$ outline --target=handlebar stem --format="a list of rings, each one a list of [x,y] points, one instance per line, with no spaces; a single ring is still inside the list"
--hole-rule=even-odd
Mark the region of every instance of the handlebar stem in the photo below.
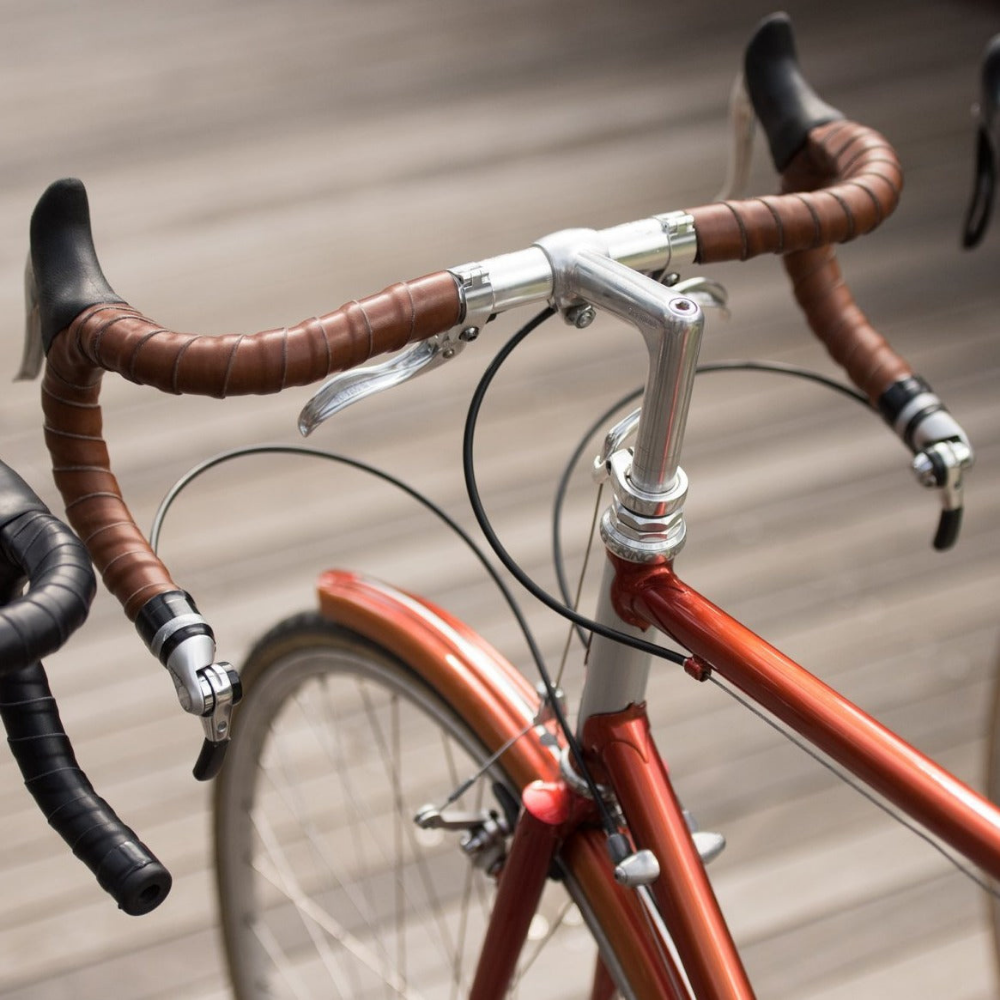
[[[633,453],[617,452],[607,462],[614,489],[614,500],[602,523],[602,536],[613,552],[628,560],[644,562],[674,557],[684,542],[683,504],[688,484],[679,462],[705,317],[697,302],[614,259],[608,252],[607,234],[587,230],[568,230],[537,241],[553,269],[552,299],[563,312],[579,308],[582,303],[606,310],[637,328],[646,343],[649,361],[644,400]]]

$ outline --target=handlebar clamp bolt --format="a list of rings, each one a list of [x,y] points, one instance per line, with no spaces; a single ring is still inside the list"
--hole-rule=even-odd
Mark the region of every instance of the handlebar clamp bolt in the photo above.
[[[567,323],[579,329],[583,329],[591,325],[596,317],[596,310],[589,304],[583,303],[567,309],[564,314],[564,318]]]

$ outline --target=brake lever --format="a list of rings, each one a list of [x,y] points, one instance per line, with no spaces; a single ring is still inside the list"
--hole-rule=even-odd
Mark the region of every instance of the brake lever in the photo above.
[[[30,381],[36,378],[40,372],[44,361],[44,353],[37,287],[30,252],[26,261],[24,277],[25,311],[25,322],[23,350],[21,364],[13,381]]]
[[[939,488],[942,492],[942,510],[932,547],[940,551],[948,550],[956,543],[962,523],[964,474],[974,463],[973,451],[966,440],[952,439],[934,442],[921,450],[913,457],[912,468],[919,482],[927,488]]]
[[[198,672],[198,678],[202,692],[205,708],[201,716],[205,738],[193,769],[193,776],[201,782],[214,778],[220,772],[231,738],[231,725],[234,706],[242,699],[242,687],[238,673],[229,663],[217,662]]]
[[[303,436],[308,436],[322,423],[348,406],[370,396],[398,385],[435,368],[457,356],[470,338],[464,331],[452,330],[427,339],[409,347],[383,362],[350,370],[333,376],[312,396],[300,413],[298,420],[298,429]]]
[[[1000,35],[996,35],[989,44],[983,57],[976,146],[976,164],[972,195],[966,215],[962,236],[962,246],[967,249],[975,247],[983,238],[991,217],[997,180],[998,162],[1000,155]]]
[[[755,112],[747,90],[744,76],[741,70],[736,76],[730,93],[729,104],[729,119],[731,136],[730,151],[725,182],[714,200],[724,201],[741,197],[748,187],[756,122]]]

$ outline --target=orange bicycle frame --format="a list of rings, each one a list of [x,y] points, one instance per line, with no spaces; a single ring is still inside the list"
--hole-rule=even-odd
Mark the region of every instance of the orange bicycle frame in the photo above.
[[[472,630],[429,603],[349,573],[328,572],[318,581],[322,613],[378,640],[412,666],[431,687],[460,709],[489,750],[504,747],[503,766],[520,787],[524,804],[499,887],[471,997],[482,1000],[504,996],[543,885],[555,859],[580,890],[596,916],[611,915],[601,928],[637,998],[746,1000],[754,995],[649,729],[644,706],[588,718],[580,735],[601,779],[613,788],[635,845],[654,852],[662,872],[650,888],[684,974],[658,938],[636,893],[616,885],[601,832],[586,801],[564,783],[553,748],[544,744],[519,705],[538,705],[538,697],[522,675]],[[713,670],[993,876],[1000,876],[1000,810],[680,581],[669,565],[640,566],[612,558],[617,575],[612,597],[624,622],[641,627],[655,626],[691,650],[690,672],[699,677]],[[611,997],[614,986],[602,959],[597,960],[591,1000]]]

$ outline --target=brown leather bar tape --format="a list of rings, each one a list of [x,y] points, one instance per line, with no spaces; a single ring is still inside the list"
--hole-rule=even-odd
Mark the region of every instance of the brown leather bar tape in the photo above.
[[[873,130],[849,121],[835,121],[813,129],[804,148],[796,155],[785,174],[785,192],[779,195],[719,203],[688,210],[694,219],[698,242],[697,263],[745,260],[764,253],[782,254],[843,242],[871,231],[895,210],[902,187],[902,172],[896,155],[890,144]]]
[[[784,255],[783,263],[792,281],[794,294],[811,328],[832,356],[876,408],[881,394],[896,381],[912,374],[910,366],[871,325],[856,303],[842,276],[833,246],[790,251]],[[791,162],[782,179],[784,192],[799,191],[829,183],[832,171],[839,177],[849,176],[860,182],[857,171],[864,169],[866,176],[864,191],[870,192],[875,189],[869,175],[874,170],[886,178],[895,197],[885,203],[872,196],[872,206],[879,209],[871,224],[876,226],[895,208],[902,185],[902,174],[894,153],[885,141],[869,130],[867,136],[858,137],[858,127],[849,123],[836,123],[815,130],[816,142],[807,144],[805,150]]]
[[[102,304],[85,311],[52,346],[50,361],[60,346],[66,363],[117,372],[133,382],[152,385],[166,392],[216,396],[271,394],[291,386],[302,386],[358,365],[379,354],[400,349],[407,344],[447,330],[459,322],[462,307],[455,278],[449,272],[440,272],[408,282],[398,283],[373,296],[349,303],[329,314],[307,320],[293,327],[247,335],[203,336],[171,332],[125,305]]]
[[[55,338],[49,352],[42,390],[46,440],[70,522],[84,541],[109,590],[119,599],[132,620],[149,597],[178,588],[133,521],[110,467],[110,458],[103,436],[99,396],[103,369],[115,371],[134,382],[153,385],[166,392],[217,396],[273,393],[290,386],[304,385],[357,365],[374,356],[445,331],[459,322],[462,308],[455,277],[444,271],[385,289],[387,290],[291,328],[249,335],[203,336],[172,333],[123,304],[104,304],[89,308]]]
[[[832,246],[785,255],[783,262],[792,282],[795,296],[812,330],[823,343],[835,361],[843,367],[856,386],[868,396],[873,407],[877,407],[879,397],[893,383],[912,374],[910,366],[869,323],[844,282]]]
[[[811,130],[805,147],[792,159],[782,178],[782,195],[719,204],[694,210],[699,262],[745,259],[764,253],[781,253],[797,300],[815,334],[875,407],[881,394],[896,381],[912,373],[910,367],[868,322],[845,284],[831,244],[845,242],[876,227],[895,209],[903,184],[902,172],[894,150],[877,132],[848,121],[834,121]]]

